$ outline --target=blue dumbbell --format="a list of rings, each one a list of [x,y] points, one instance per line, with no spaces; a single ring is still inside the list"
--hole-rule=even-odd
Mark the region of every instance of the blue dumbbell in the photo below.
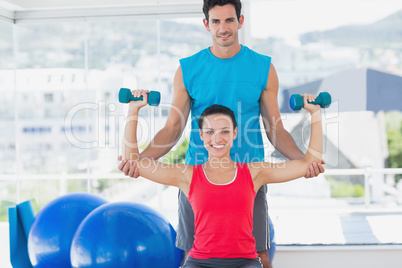
[[[314,102],[310,102],[308,103],[316,104],[321,106],[321,108],[328,108],[330,105],[332,101],[331,96],[328,92],[321,92],[316,98]],[[292,110],[300,110],[303,108],[304,104],[303,100],[303,96],[299,94],[294,94],[290,97],[289,102],[289,104]]]
[[[119,92],[119,102],[124,103],[129,103],[130,101],[134,101],[143,100],[143,96],[139,97],[140,98],[135,98],[132,94],[131,90],[127,88],[121,88]],[[151,106],[158,106],[160,103],[160,92],[156,91],[150,91],[148,94],[148,104]]]

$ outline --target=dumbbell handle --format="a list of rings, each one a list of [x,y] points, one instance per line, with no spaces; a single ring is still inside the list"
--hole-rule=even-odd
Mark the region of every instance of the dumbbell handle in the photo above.
[[[316,98],[313,102],[308,101],[308,103],[319,105],[323,108],[328,108],[330,105],[332,101],[331,96],[328,92],[321,92]],[[289,100],[289,104],[292,110],[300,110],[304,105],[303,96],[299,94],[293,94],[290,98]]]
[[[124,103],[128,103],[131,101],[136,101],[143,100],[143,96],[141,96],[137,98],[133,96],[131,90],[127,88],[121,88],[119,92],[119,102]],[[148,94],[148,104],[151,106],[158,106],[160,102],[160,92],[156,91],[150,91]]]

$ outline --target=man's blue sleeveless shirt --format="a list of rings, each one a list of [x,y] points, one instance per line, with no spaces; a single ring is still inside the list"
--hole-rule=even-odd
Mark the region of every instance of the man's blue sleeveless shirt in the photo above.
[[[228,59],[220,59],[216,57],[210,52],[209,48],[205,49],[190,57],[186,58],[180,60],[184,85],[188,92],[191,98],[191,126],[190,143],[186,155],[186,163],[193,165],[203,163],[207,160],[208,154],[200,138],[198,124],[198,119],[202,112],[209,106],[213,104],[219,104],[227,106],[234,111],[238,126],[238,134],[231,150],[231,156],[232,160],[243,163],[260,161],[264,161],[264,150],[260,124],[260,110],[259,101],[262,91],[266,88],[271,61],[270,57],[256,53],[243,45],[240,52],[233,57]]]

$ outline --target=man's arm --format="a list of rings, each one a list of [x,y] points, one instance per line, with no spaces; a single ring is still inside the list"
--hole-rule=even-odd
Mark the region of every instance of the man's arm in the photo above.
[[[170,151],[180,138],[184,129],[190,112],[191,100],[187,90],[184,85],[183,80],[181,67],[179,67],[175,75],[173,85],[174,96],[168,117],[164,127],[156,134],[154,138],[144,151],[140,155],[141,158],[148,158],[157,159],[163,156]]]
[[[191,103],[191,99],[186,88],[184,86],[181,67],[179,67],[175,75],[173,85],[174,96],[168,117],[164,127],[158,132],[144,151],[140,153],[140,158],[146,158],[157,159],[161,157],[171,150],[171,149],[177,142],[180,138],[187,122],[190,111]],[[126,161],[122,161],[119,166],[119,168],[125,175],[129,175],[133,177],[138,177],[138,172],[135,166],[133,167]]]
[[[321,109],[319,105],[308,104],[307,100],[311,101],[315,101],[315,96],[306,94],[304,96],[304,103],[305,109],[309,111],[311,116],[311,136],[308,148],[305,156],[300,160],[293,160],[282,163],[277,163],[257,162],[250,165],[251,166],[250,171],[254,179],[255,190],[258,190],[261,185],[271,183],[277,183],[284,182],[296,179],[304,175],[307,168],[314,162],[320,162],[322,158],[323,145],[321,116],[320,109]]]
[[[271,64],[266,88],[262,93],[260,99],[260,108],[266,133],[269,140],[274,147],[283,155],[291,160],[303,159],[304,155],[297,146],[295,142],[289,133],[284,127],[280,115],[277,99],[278,95],[279,83],[277,74],[274,65]],[[317,176],[324,171],[324,169],[321,163],[313,163],[306,172],[305,178]],[[326,162],[322,161],[323,165]]]
[[[131,166],[135,165],[136,169],[139,170],[139,175],[152,181],[165,185],[175,186],[183,190],[188,195],[192,174],[192,167],[184,164],[178,165],[168,165],[149,158],[141,158],[139,152],[138,148],[137,131],[139,110],[147,104],[148,100],[147,95],[148,91],[144,90],[134,90],[133,93],[134,97],[143,97],[143,101],[130,101],[127,119],[126,121],[125,134],[122,141],[122,158]]]

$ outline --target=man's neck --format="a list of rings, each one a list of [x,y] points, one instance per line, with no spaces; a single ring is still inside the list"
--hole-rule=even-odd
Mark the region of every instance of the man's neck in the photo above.
[[[209,48],[211,53],[216,57],[222,59],[228,59],[233,57],[239,53],[242,47],[239,43],[237,43],[227,47],[222,47],[218,45],[214,44]]]

